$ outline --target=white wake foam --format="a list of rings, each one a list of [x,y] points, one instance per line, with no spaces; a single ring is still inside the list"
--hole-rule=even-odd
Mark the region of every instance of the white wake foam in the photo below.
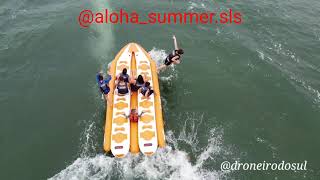
[[[222,135],[221,131],[212,128],[208,134],[208,144],[204,147],[200,148],[197,133],[198,135],[198,127],[202,121],[203,115],[193,113],[187,114],[186,122],[180,131],[178,136],[176,137],[174,131],[168,131],[166,137],[168,144],[166,148],[158,150],[156,154],[150,157],[142,155],[132,155],[128,154],[124,159],[118,159],[109,157],[102,154],[98,154],[93,157],[84,156],[77,158],[74,162],[59,173],[50,178],[52,180],[77,179],[88,179],[92,180],[109,179],[177,179],[194,180],[211,179],[209,180],[221,179],[227,175],[223,173],[209,168],[204,164],[214,161],[215,156],[218,156],[222,151],[221,143]],[[93,136],[87,134],[95,133],[92,129],[93,125],[89,125],[84,134],[84,139],[89,139]],[[185,142],[192,148],[180,147],[181,142]],[[87,146],[91,146],[91,143],[84,145]]]
[[[167,56],[167,54],[165,50],[161,49],[160,49],[153,47],[152,50],[151,50],[148,52],[150,55],[152,59],[156,61],[157,66],[161,66],[159,65],[163,64],[163,62]]]
[[[151,50],[148,52],[153,60],[157,62],[156,63],[158,67],[164,63],[164,61],[168,54],[165,50],[161,49],[160,49],[153,47],[152,50]],[[161,72],[159,78],[163,81],[172,81],[173,79],[177,79],[178,75],[178,72],[176,70],[175,65],[171,64],[165,71],[166,72]]]

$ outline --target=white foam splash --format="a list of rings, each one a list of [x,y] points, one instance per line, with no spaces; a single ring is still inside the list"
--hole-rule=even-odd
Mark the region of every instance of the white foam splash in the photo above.
[[[259,58],[263,60],[264,60],[264,53],[260,51],[257,50],[257,51],[259,54]]]
[[[153,60],[157,62],[156,63],[158,67],[163,64],[164,61],[167,56],[166,50],[160,49],[153,47],[152,50],[151,50],[148,52]],[[178,76],[178,74],[175,68],[175,65],[172,64],[166,69],[167,73],[160,73],[160,77],[159,75],[160,80],[165,81],[172,81],[172,80],[177,78]]]
[[[320,105],[320,93],[319,91],[308,84],[303,80],[302,79],[297,77],[296,75],[292,74],[290,76],[291,81],[292,80],[296,82],[294,83],[296,83],[303,87],[305,91],[306,91],[314,97],[313,100],[316,103],[320,106],[319,103]]]
[[[152,50],[151,50],[148,52],[153,60],[156,61],[157,66],[161,65],[167,56],[167,54],[165,50],[161,49],[160,49],[153,47]]]
[[[95,123],[92,121],[88,123],[86,128],[82,136],[81,137],[80,141],[82,142],[81,147],[82,150],[81,155],[83,157],[93,149],[95,149],[96,144],[97,145],[92,136],[95,134],[91,133],[94,131],[96,127],[95,128]],[[96,115],[97,114],[93,115],[96,116]]]
[[[199,147],[197,137],[198,126],[202,121],[203,115],[196,119],[195,118],[198,114],[194,113],[187,115],[187,119],[179,134],[178,138],[174,137],[174,132],[168,131],[166,138],[169,144],[163,149],[159,149],[156,154],[150,157],[139,155],[132,155],[128,154],[125,158],[119,159],[108,157],[102,154],[98,154],[93,157],[79,157],[70,165],[59,173],[50,178],[51,180],[74,179],[88,179],[92,180],[109,179],[113,179],[116,177],[120,179],[133,179],[137,178],[142,179],[176,179],[197,180],[208,179],[212,180],[216,179],[220,179],[226,176],[226,174],[215,170],[205,168],[205,163],[213,161],[214,156],[219,154],[221,151],[221,132],[214,129],[210,129],[207,147],[201,148],[193,148],[196,152],[192,153],[185,150],[179,149],[179,143],[182,141],[193,147]],[[92,136],[86,133],[93,133],[89,125],[89,130],[85,132],[84,136],[90,139]],[[190,156],[194,156],[195,162],[190,161]],[[191,132],[189,130],[191,125]]]
[[[204,0],[197,0],[195,1],[190,1],[189,0],[187,9],[188,11],[197,10],[208,10],[208,6],[211,2],[212,1]]]

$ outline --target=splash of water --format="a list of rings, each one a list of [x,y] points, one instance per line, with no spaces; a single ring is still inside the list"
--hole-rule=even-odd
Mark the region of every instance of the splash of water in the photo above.
[[[166,135],[166,137],[168,144],[166,148],[158,149],[155,155],[149,157],[141,155],[134,155],[128,154],[124,159],[119,159],[108,157],[102,154],[98,154],[92,157],[85,156],[77,158],[73,163],[59,173],[50,178],[51,180],[70,179],[90,179],[94,180],[103,179],[169,179],[185,179],[189,180],[216,179],[220,179],[226,176],[227,174],[214,170],[205,168],[205,163],[213,161],[215,155],[219,155],[222,149],[221,145],[222,135],[221,131],[212,128],[209,133],[208,144],[203,148],[194,148],[198,146],[198,125],[202,123],[203,115],[192,113],[182,117],[187,117],[186,122],[181,129],[178,136],[174,136],[174,132],[169,130]],[[85,131],[84,135],[86,142],[91,141],[88,139],[96,137],[91,135],[95,133],[93,125],[89,125]],[[198,153],[187,152],[189,150],[178,147],[182,140],[193,147],[192,150]],[[191,161],[190,156],[194,156],[195,162]],[[88,144],[84,144],[84,146],[92,146],[89,142]]]
[[[151,50],[148,52],[153,60],[157,62],[156,63],[158,67],[163,64],[163,62],[167,56],[166,50],[160,49],[153,47],[152,50]],[[178,73],[175,68],[175,65],[172,64],[166,69],[166,73],[160,73],[160,80],[169,82],[173,80],[178,78]]]
[[[157,65],[158,66],[162,64],[164,60],[167,56],[167,54],[165,50],[161,49],[160,49],[153,47],[152,50],[151,50],[148,52],[153,60],[155,60]]]

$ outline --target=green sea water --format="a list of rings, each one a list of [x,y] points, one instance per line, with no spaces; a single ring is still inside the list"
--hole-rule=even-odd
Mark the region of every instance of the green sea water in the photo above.
[[[216,179],[291,180],[312,179],[316,180],[320,178],[320,141],[318,140],[320,125],[320,3],[316,0],[301,1],[295,0],[282,1],[278,0],[262,1],[244,0],[225,1],[193,0],[106,1],[100,0],[82,1],[70,0],[1,0],[0,5],[0,179],[136,179]],[[105,108],[95,81],[95,73],[107,67],[119,50],[129,42],[136,42],[143,46],[159,64],[174,47],[172,39],[173,33],[177,37],[179,46],[185,50],[182,63],[160,74],[160,81],[167,146],[152,157],[130,156],[120,160],[105,156],[102,148]],[[135,25],[131,24],[115,25],[93,25],[86,29],[80,27],[77,21],[78,15],[83,9],[102,10],[107,9],[116,11],[122,8],[129,12],[134,10],[141,14],[152,12],[220,12],[231,8],[242,13],[244,22],[240,25],[225,25],[221,24],[201,25]],[[303,162],[307,160],[307,171],[235,171],[221,172],[220,165],[223,161],[258,162]]]

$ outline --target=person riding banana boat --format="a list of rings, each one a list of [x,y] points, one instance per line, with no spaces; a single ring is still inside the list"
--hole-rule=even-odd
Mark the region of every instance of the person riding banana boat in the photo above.
[[[110,90],[109,83],[111,79],[111,77],[108,73],[107,78],[104,78],[104,76],[102,72],[100,71],[101,72],[97,73],[96,78],[100,91],[103,95],[105,101],[108,102],[109,102],[108,93],[109,95]]]
[[[110,64],[108,72],[109,76],[105,79],[101,73],[97,75],[97,81],[101,92],[103,93],[106,100],[111,99],[106,106],[106,110],[103,147],[106,153],[110,153],[117,158],[123,158],[129,153],[136,154],[141,153],[145,155],[150,156],[156,153],[158,148],[164,148],[166,144],[165,138],[160,91],[156,63],[144,49],[138,43],[129,43],[120,50]],[[169,55],[171,60],[177,62],[177,58],[171,58],[172,55]],[[176,55],[182,51],[177,51]]]

